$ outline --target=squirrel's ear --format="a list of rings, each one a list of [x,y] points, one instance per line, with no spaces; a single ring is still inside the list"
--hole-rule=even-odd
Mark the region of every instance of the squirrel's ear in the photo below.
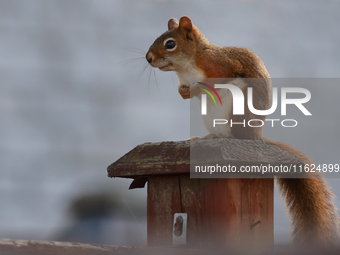
[[[168,22],[168,30],[173,29],[171,28],[176,28],[180,25],[179,24],[176,18],[171,18]]]
[[[191,31],[192,29],[192,23],[190,18],[186,16],[182,16],[184,17],[181,17],[179,24],[179,27],[184,29],[188,31]]]

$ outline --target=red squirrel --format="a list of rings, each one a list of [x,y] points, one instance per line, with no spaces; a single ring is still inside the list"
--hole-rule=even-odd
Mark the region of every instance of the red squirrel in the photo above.
[[[265,110],[269,108],[271,101],[271,85],[270,76],[262,60],[253,52],[247,48],[237,47],[221,47],[209,42],[201,31],[193,24],[189,17],[183,16],[179,22],[173,17],[168,22],[168,30],[155,40],[146,54],[146,58],[150,65],[163,71],[175,71],[179,79],[180,84],[178,90],[182,97],[186,99],[200,95],[202,90],[197,89],[197,83],[192,84],[192,79],[199,79],[201,83],[208,82],[208,78],[218,78],[224,83],[236,85],[246,94],[249,86],[253,87],[254,109]],[[292,220],[294,229],[292,234],[294,242],[303,245],[328,245],[337,244],[339,235],[338,231],[339,221],[337,210],[333,202],[334,197],[326,181],[321,174],[309,173],[314,175],[307,178],[276,178],[281,192],[285,198]],[[261,139],[270,144],[275,145],[293,154],[299,158],[306,164],[312,163],[308,156],[291,146],[281,143],[268,140],[263,137],[263,127],[254,127],[235,125],[231,127],[227,125],[221,125],[213,129],[210,118],[214,118],[220,108],[210,107],[208,101],[208,115],[202,116],[205,124],[210,134],[207,138],[220,137],[243,139]],[[233,121],[256,119],[265,120],[266,116],[253,115],[246,106],[244,116],[232,115],[232,98],[229,90],[216,89],[224,103],[223,112],[225,119],[233,119]],[[261,79],[249,79],[248,84],[243,78],[263,78]]]

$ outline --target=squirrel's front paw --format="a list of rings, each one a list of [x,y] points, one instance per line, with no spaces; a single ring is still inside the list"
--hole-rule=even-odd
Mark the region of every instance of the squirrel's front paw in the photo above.
[[[189,87],[185,85],[179,85],[178,90],[183,99],[186,99],[190,98],[190,87]]]

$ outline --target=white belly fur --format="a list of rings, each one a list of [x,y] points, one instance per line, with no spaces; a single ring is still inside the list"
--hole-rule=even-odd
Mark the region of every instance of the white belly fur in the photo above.
[[[180,82],[180,85],[185,85],[191,87],[195,82],[202,81],[205,77],[204,73],[201,71],[195,68],[189,68],[185,69],[185,72],[176,72]],[[191,66],[193,65],[188,65]]]

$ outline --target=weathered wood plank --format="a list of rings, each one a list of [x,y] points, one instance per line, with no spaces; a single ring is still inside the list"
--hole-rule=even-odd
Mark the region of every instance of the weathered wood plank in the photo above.
[[[104,245],[90,244],[70,242],[46,241],[20,240],[10,239],[0,239],[0,254],[14,254],[37,255],[44,255],[48,254],[53,255],[69,254],[78,255],[89,255],[114,254],[136,254],[136,248],[130,247],[116,246]],[[140,252],[140,249],[137,250]]]
[[[149,178],[148,184],[147,199],[147,237],[148,246],[172,246],[172,233],[173,225],[172,227],[174,213],[181,212],[182,208],[181,207],[179,183],[179,176],[161,176]]]
[[[190,173],[190,165],[199,165],[204,164],[206,165],[218,163],[222,165],[232,164],[238,167],[242,165],[260,165],[266,163],[273,165],[286,164],[301,164],[302,162],[294,155],[276,146],[267,144],[261,140],[220,139],[199,139],[201,140],[172,142],[146,143],[138,146],[109,166],[107,170],[109,177],[115,177],[134,178],[138,176],[144,176],[165,175]]]
[[[118,246],[98,245],[92,244],[70,243],[65,242],[45,241],[13,240],[15,239],[0,239],[0,254],[12,255],[16,254],[33,255],[63,255],[67,254],[78,255],[99,255],[103,254],[120,255],[134,255],[138,254],[157,255],[161,254],[164,255],[207,255],[205,254],[214,255],[226,255],[231,254],[235,255],[235,253],[231,253],[223,249],[193,249],[181,247],[134,247]],[[336,255],[340,254],[340,248],[338,247],[327,248],[323,247],[319,249],[305,247],[305,249],[298,249],[294,246],[288,245],[280,245],[275,247],[275,253],[272,251],[268,251],[260,254],[267,255],[306,255],[304,254],[313,255]]]
[[[196,248],[203,247],[209,247],[227,249],[231,251],[246,252],[252,251],[261,252],[273,246],[273,179],[190,179],[190,175],[182,175],[178,176],[158,177],[150,177],[148,185],[148,246],[171,245],[172,241],[172,226],[174,213],[188,213],[187,232],[187,246]],[[260,219],[261,223],[254,225]]]
[[[230,139],[201,139],[203,140],[174,142],[148,143],[138,146],[108,167],[108,177],[115,177],[134,178],[131,188],[143,186],[148,179],[147,219],[148,223],[148,246],[168,246],[172,245],[173,214],[183,212],[188,214],[187,243],[189,247],[218,247],[241,252],[249,252],[249,248],[256,252],[262,252],[273,244],[273,178],[267,179],[242,179],[238,178],[224,179],[213,178],[199,179],[192,179],[189,175],[192,164],[211,164],[256,165],[269,162],[272,166],[284,163],[298,164],[302,162],[293,155],[273,145],[269,145],[262,141],[253,141]]]
[[[190,179],[189,176],[181,176],[181,192],[183,212],[188,213],[188,237],[187,241],[188,245],[196,246],[208,246],[226,248],[230,250],[244,251],[239,248],[247,248],[251,247],[251,250],[261,252],[273,245],[273,179]],[[250,227],[259,220],[262,222],[252,228]]]
[[[108,177],[117,177],[134,178],[138,176],[151,175],[187,173],[189,172],[188,168],[190,156],[190,143],[186,141],[179,142],[171,142],[149,143],[145,143],[136,147],[108,167]]]

